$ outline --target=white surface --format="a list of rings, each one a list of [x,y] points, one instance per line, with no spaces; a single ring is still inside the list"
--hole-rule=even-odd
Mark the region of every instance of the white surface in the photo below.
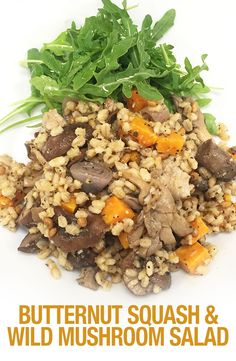
[[[219,322],[228,328],[230,333],[230,342],[226,348],[191,349],[183,348],[134,348],[130,349],[118,348],[96,349],[96,357],[118,357],[124,355],[128,358],[130,352],[138,352],[137,359],[150,355],[157,357],[164,353],[168,358],[170,350],[176,359],[195,358],[201,349],[201,355],[211,352],[212,357],[216,358],[226,356],[228,361],[235,359],[236,315],[236,293],[235,284],[236,264],[235,259],[236,249],[235,234],[223,234],[212,239],[219,246],[219,252],[210,267],[209,274],[204,277],[191,277],[181,272],[174,275],[172,289],[159,295],[142,298],[136,298],[122,286],[113,287],[109,293],[100,290],[95,293],[78,286],[76,282],[76,273],[64,272],[62,280],[54,281],[49,275],[48,270],[44,263],[35,257],[18,253],[16,249],[22,237],[21,231],[13,234],[2,228],[0,232],[0,283],[1,287],[0,306],[0,358],[6,360],[19,360],[38,359],[51,355],[58,359],[65,358],[68,354],[66,349],[50,348],[11,349],[7,346],[6,325],[17,325],[17,312],[19,304],[122,304],[126,306],[130,304],[171,304],[214,305],[219,315]],[[235,86],[236,82],[235,61],[235,45],[234,36],[236,29],[234,1],[174,0],[159,1],[153,0],[139,0],[139,8],[132,10],[133,19],[138,23],[148,11],[155,19],[160,17],[166,9],[173,7],[177,10],[177,18],[175,26],[166,36],[165,41],[175,45],[178,60],[182,61],[186,55],[194,62],[199,62],[201,53],[209,53],[208,61],[210,72],[204,75],[208,85],[225,88],[221,92],[213,95],[214,100],[210,108],[220,121],[225,121],[229,126],[232,139],[236,142],[235,129]],[[101,2],[96,0],[42,0],[37,2],[28,0],[1,2],[0,21],[1,45],[0,77],[1,81],[0,94],[0,118],[9,110],[9,104],[28,95],[29,89],[27,72],[18,65],[19,61],[24,58],[28,48],[37,47],[53,38],[67,27],[73,18],[80,25],[86,16],[94,15]],[[31,131],[26,128],[21,128],[0,136],[0,153],[9,153],[19,161],[24,161],[27,156],[23,142],[30,137]],[[84,349],[75,348],[70,350],[77,358],[84,354]],[[91,356],[94,349],[86,350],[85,354],[87,359]],[[131,0],[129,4],[136,4],[138,1]]]

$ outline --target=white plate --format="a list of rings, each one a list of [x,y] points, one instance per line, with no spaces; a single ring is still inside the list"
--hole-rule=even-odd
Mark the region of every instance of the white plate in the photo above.
[[[236,251],[235,233],[218,235],[210,239],[218,245],[219,252],[209,269],[209,273],[203,277],[193,277],[181,272],[174,274],[171,289],[156,296],[152,295],[145,298],[137,298],[131,294],[121,285],[114,286],[110,292],[99,291],[93,292],[78,286],[75,280],[78,274],[64,271],[62,279],[56,281],[50,277],[47,267],[37,257],[17,252],[17,247],[23,235],[22,230],[12,234],[1,227],[0,232],[0,276],[1,280],[0,313],[0,331],[0,356],[9,351],[9,359],[13,356],[13,350],[8,348],[5,329],[6,325],[17,323],[17,310],[19,304],[121,304],[125,307],[130,304],[171,304],[214,305],[219,315],[219,323],[229,328],[231,335],[229,345],[222,352],[233,350],[233,335],[236,336],[235,330],[236,312],[236,294],[235,285],[236,263],[235,259]],[[236,142],[235,95],[236,74],[235,67],[235,42],[231,35],[236,33],[235,11],[234,0],[217,1],[173,0],[161,1],[149,0],[140,0],[138,8],[131,11],[134,19],[138,24],[148,11],[155,19],[161,16],[165,10],[174,7],[177,11],[176,25],[165,37],[165,41],[175,45],[177,57],[180,63],[186,55],[195,63],[200,63],[200,54],[209,53],[208,63],[211,71],[204,76],[210,86],[223,88],[223,90],[212,95],[214,101],[208,110],[214,113],[219,121],[224,121],[229,127],[232,140]],[[1,47],[0,77],[1,81],[0,93],[0,117],[9,111],[9,104],[25,97],[29,94],[29,86],[27,72],[19,66],[19,61],[24,58],[28,48],[40,46],[43,42],[49,41],[68,26],[73,19],[80,25],[85,17],[95,13],[101,4],[96,0],[57,0],[34,2],[27,0],[9,0],[1,6],[0,19]],[[24,141],[32,136],[33,132],[24,126],[0,136],[0,153],[9,153],[18,161],[26,160]],[[42,349],[36,352],[33,348],[28,351],[23,349],[17,359],[40,355],[46,351]],[[136,4],[136,0],[131,0],[130,4]],[[192,348],[191,355],[196,353]],[[116,353],[122,350],[117,348]],[[167,352],[167,346],[163,352]],[[56,347],[55,352],[59,352]]]

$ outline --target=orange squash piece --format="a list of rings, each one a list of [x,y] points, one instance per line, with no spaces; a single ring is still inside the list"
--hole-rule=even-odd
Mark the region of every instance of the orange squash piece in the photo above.
[[[72,214],[75,213],[77,207],[76,200],[76,199],[73,195],[68,202],[63,202],[61,203],[61,207],[68,212]]]
[[[198,242],[196,242],[196,243],[190,246],[182,246],[180,247],[175,251],[179,259],[180,266],[187,272],[193,274],[198,274],[198,268],[207,264],[211,258],[207,249],[204,247]]]
[[[131,120],[129,124],[130,128],[129,134],[132,138],[134,140],[144,147],[148,147],[154,145],[157,141],[157,136],[154,132],[153,130],[143,118],[139,116],[136,116]]]
[[[128,109],[133,112],[138,112],[144,108],[148,105],[148,101],[139,95],[138,91],[133,89],[131,98],[129,98],[127,102],[128,102]]]
[[[135,214],[132,210],[126,203],[115,196],[110,196],[112,197],[108,198],[102,212],[103,219],[106,224],[111,225],[121,221],[126,218],[134,218]]]
[[[231,200],[231,195],[229,194],[224,194],[224,201],[227,202],[231,202],[232,198]]]
[[[159,153],[162,153],[170,155],[175,155],[182,150],[183,146],[185,142],[184,138],[181,134],[174,132],[171,133],[171,134],[164,136],[166,135],[163,135],[157,136],[157,149]]]
[[[192,244],[194,244],[196,242],[209,232],[209,228],[208,227],[205,223],[201,217],[198,217],[191,223],[192,227],[198,232],[196,236],[192,236]]]
[[[0,194],[0,209],[11,207],[13,206],[13,201],[11,199]]]
[[[127,233],[123,231],[124,232],[121,232],[119,236],[119,240],[121,244],[124,249],[128,249],[129,248],[128,235]]]

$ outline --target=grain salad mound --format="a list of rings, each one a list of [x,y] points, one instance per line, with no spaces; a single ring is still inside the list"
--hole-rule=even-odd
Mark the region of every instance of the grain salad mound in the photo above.
[[[171,273],[181,268],[192,274],[203,274],[215,251],[215,247],[205,241],[206,234],[235,230],[236,224],[236,209],[231,197],[235,194],[235,186],[232,181],[236,175],[235,149],[217,145],[206,129],[203,116],[196,102],[191,99],[174,97],[176,113],[170,113],[163,101],[138,104],[131,100],[128,105],[108,99],[102,104],[66,99],[63,104],[64,116],[59,115],[55,109],[44,114],[42,127],[26,145],[30,162],[26,165],[17,163],[8,156],[0,156],[0,223],[13,231],[18,225],[27,228],[28,233],[18,248],[21,252],[37,253],[39,258],[45,259],[52,275],[57,279],[60,275],[60,266],[69,271],[79,270],[78,283],[91,289],[110,288],[112,284],[122,282],[135,296],[159,292],[170,287]]]

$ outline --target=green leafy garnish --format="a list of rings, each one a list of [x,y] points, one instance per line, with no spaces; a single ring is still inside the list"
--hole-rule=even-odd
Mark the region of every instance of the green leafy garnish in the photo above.
[[[205,123],[208,130],[210,134],[215,135],[219,134],[218,133],[218,127],[216,123],[216,119],[213,115],[208,113],[204,113]]]
[[[141,95],[147,99],[154,100],[164,99],[169,108],[173,108],[172,96],[175,94],[181,96],[191,96],[198,100],[200,105],[207,105],[211,99],[205,97],[206,93],[210,92],[210,88],[205,85],[201,76],[202,71],[208,70],[205,60],[207,55],[202,55],[202,64],[198,66],[192,66],[188,58],[185,59],[184,69],[178,64],[173,52],[173,45],[158,43],[168,30],[173,26],[176,14],[174,8],[167,11],[160,20],[154,23],[150,15],[145,16],[140,31],[128,14],[127,1],[123,0],[123,8],[120,8],[109,0],[102,0],[103,6],[96,16],[92,16],[86,19],[84,24],[81,28],[77,28],[74,21],[69,29],[63,32],[53,41],[49,43],[45,43],[41,49],[30,49],[24,65],[29,68],[31,80],[31,96],[25,100],[21,101],[15,109],[0,121],[0,125],[11,119],[17,114],[28,114],[28,118],[24,119],[22,123],[31,121],[32,113],[38,105],[43,105],[42,112],[55,107],[61,114],[63,99],[69,97],[98,102],[103,102],[105,98],[110,97],[121,101],[130,96],[132,89],[136,88]],[[6,126],[1,132],[10,127]]]

